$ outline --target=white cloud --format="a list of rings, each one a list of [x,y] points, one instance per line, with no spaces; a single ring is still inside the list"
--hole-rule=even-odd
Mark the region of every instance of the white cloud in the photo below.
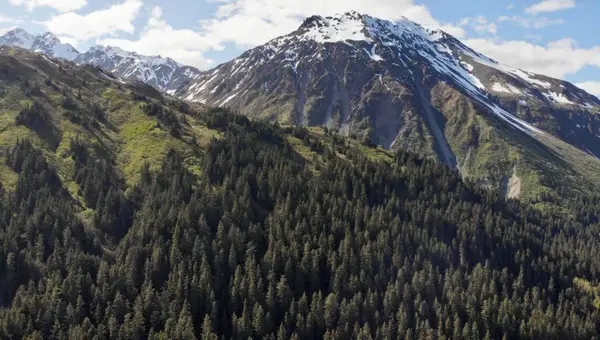
[[[158,55],[170,57],[184,64],[204,68],[212,65],[214,61],[203,57],[203,53],[209,50],[222,50],[224,47],[217,41],[198,32],[188,29],[175,29],[165,22],[162,18],[162,8],[157,6],[152,9],[151,15],[146,26],[139,39],[133,40],[117,38],[111,38],[101,39],[97,41],[99,44],[115,46],[142,54],[149,55]]]
[[[543,37],[541,35],[533,34],[527,34],[529,35],[525,35],[524,38],[532,41],[539,42],[543,40]]]
[[[535,4],[532,6],[525,9],[525,12],[533,15],[544,12],[552,12],[559,11],[576,7],[575,0],[546,0]]]
[[[0,24],[8,24],[12,26],[6,27],[0,27],[0,36],[2,36],[11,30],[15,29],[17,26],[13,25],[22,22],[22,20],[14,18],[7,16],[2,13],[0,13]]]
[[[52,17],[48,20],[40,23],[45,26],[52,32],[57,35],[66,37],[67,39],[84,41],[89,39],[119,32],[133,33],[135,29],[133,23],[144,3],[140,0],[126,0],[123,3],[110,6],[110,7],[83,15],[72,12],[65,13]]]
[[[506,7],[507,10],[511,10],[514,9],[515,5],[513,4],[508,4]]]
[[[21,21],[16,19],[5,15],[1,13],[0,14],[0,23],[15,23]]]
[[[547,46],[536,45],[526,41],[507,41],[483,39],[468,39],[464,42],[477,51],[482,53],[504,64],[526,70],[562,79],[581,70],[585,67],[590,66],[600,68],[600,46],[589,48],[581,48],[577,46],[574,40],[568,38],[549,43]]]
[[[27,10],[32,11],[39,7],[49,7],[57,10],[63,12],[67,12],[77,10],[82,8],[87,5],[87,0],[9,0],[9,3],[14,6],[26,6]]]
[[[15,26],[10,26],[12,27],[1,28],[0,26],[0,36],[4,35],[5,34],[11,30],[17,27]]]
[[[554,19],[550,19],[546,17],[542,17],[540,18],[536,18],[532,20],[532,24],[533,28],[539,29],[544,28],[550,26],[564,24],[565,20],[561,18]]]
[[[570,38],[564,38],[559,40],[553,41],[548,43],[548,49],[566,51],[571,50],[575,47],[576,47],[577,43],[574,39]]]
[[[71,38],[73,37],[65,36],[58,36],[58,37],[61,42],[61,43],[73,45],[71,46],[76,47],[78,43],[77,39]]]
[[[484,33],[497,34],[497,24],[488,20],[485,16],[479,16],[477,17],[469,17],[461,19],[459,26],[468,26],[472,28],[476,31],[480,33]]]
[[[576,86],[583,89],[589,93],[596,96],[596,97],[600,98],[600,81],[585,81],[587,82],[576,83],[575,86]]]
[[[546,17],[534,17],[532,18],[520,16],[512,16],[510,17],[506,16],[502,16],[497,19],[497,23],[511,22],[515,23],[525,28],[532,28],[539,29],[554,25],[564,24],[566,22],[560,18],[555,19],[551,19]]]

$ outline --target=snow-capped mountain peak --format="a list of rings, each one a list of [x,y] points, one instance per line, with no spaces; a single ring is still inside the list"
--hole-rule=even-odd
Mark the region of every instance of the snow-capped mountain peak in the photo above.
[[[166,58],[159,55],[151,56],[140,55],[136,52],[129,52],[122,49],[118,47],[112,46],[97,45],[92,47],[85,53],[90,53],[95,54],[104,55],[108,56],[112,58],[116,57],[123,58],[129,58],[134,59],[139,61],[157,66],[165,65],[169,65],[173,67],[181,67],[185,66],[177,62],[171,58],[166,57]]]
[[[190,80],[185,76],[185,71],[194,68],[189,67],[185,67],[174,60],[170,58],[164,58],[160,56],[147,56],[141,55],[135,52],[129,52],[117,47],[97,45],[86,52],[79,55],[75,61],[81,64],[91,64],[102,68],[114,74],[125,81],[132,81],[136,80],[144,82],[161,90],[174,92],[181,82],[185,83]],[[199,75],[200,71],[195,70]]]
[[[421,36],[433,41],[445,36],[447,36],[444,32],[425,29],[420,25],[403,17],[393,22],[372,17],[368,15],[359,13],[355,11],[343,13],[328,17],[316,16],[312,16],[306,19],[297,31],[300,40],[313,40],[320,43],[331,43],[347,41],[363,41],[367,42],[382,41],[388,40],[390,36],[400,37],[406,33]]]
[[[31,48],[36,38],[35,36],[30,34],[24,30],[20,28],[16,28],[7,32],[4,36],[0,37],[0,45],[4,45],[15,46],[22,48],[29,49]]]
[[[301,40],[313,40],[319,42],[336,42],[349,40],[360,41],[371,41],[371,38],[366,35],[366,24],[362,15],[355,12],[350,12],[332,17],[313,16],[306,19],[300,27],[298,31]]]
[[[6,33],[4,36],[0,37],[0,45],[13,46],[31,50],[50,56],[64,59],[72,61],[79,53],[74,47],[69,44],[63,44],[56,36],[49,32],[35,36],[20,28],[16,28]]]
[[[79,53],[72,45],[68,44],[63,44],[60,39],[50,32],[45,33],[37,36],[34,41],[30,49],[43,54],[72,61],[77,57]]]
[[[52,33],[48,31],[49,32],[44,33],[39,36],[40,38],[50,42],[60,42],[60,40]]]
[[[113,56],[127,57],[129,54],[129,52],[127,52],[118,47],[111,46],[97,45],[90,48],[87,53],[93,53],[98,52]]]

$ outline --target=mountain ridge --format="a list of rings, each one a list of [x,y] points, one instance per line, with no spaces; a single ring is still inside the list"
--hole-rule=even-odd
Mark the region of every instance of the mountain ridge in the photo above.
[[[112,73],[123,81],[141,81],[167,93],[173,93],[179,88],[199,75],[200,71],[195,67],[183,65],[170,58],[166,58],[159,56],[147,56],[132,52],[126,51],[118,47],[97,45],[93,46],[87,51],[81,53],[69,44],[63,44],[58,37],[49,32],[38,35],[33,35],[20,28],[16,28],[0,37],[0,45],[19,47],[49,56],[60,58],[80,64],[88,64],[100,67],[107,71]]]
[[[133,52],[125,51],[117,47],[97,45],[92,47],[87,52],[79,54],[74,61],[79,64],[89,64],[100,67],[113,73],[124,81],[134,81],[138,80],[148,84],[168,93],[173,93],[184,83],[189,81],[200,74],[199,70],[193,67],[180,64],[171,58],[158,56],[146,56]]]
[[[38,35],[33,35],[20,28],[15,29],[11,30],[4,35],[0,37],[0,45],[14,46],[30,50],[50,56],[61,58],[68,60],[73,60],[79,53],[71,44],[63,44],[60,39],[50,32],[46,32]]]
[[[313,16],[306,19],[298,29],[245,52],[241,56],[205,72],[175,94],[181,98],[213,106],[224,106],[255,118],[305,126],[325,126],[341,133],[367,139],[386,148],[402,148],[435,158],[458,170],[466,177],[500,188],[516,173],[519,178],[536,178],[524,181],[521,194],[535,200],[549,192],[558,196],[554,182],[561,173],[574,172],[564,177],[578,177],[583,171],[588,179],[597,178],[590,169],[582,170],[580,163],[595,164],[600,153],[600,119],[600,100],[568,82],[507,67],[472,49],[443,31],[427,29],[407,19],[392,22],[353,12],[329,17]]]
[[[459,171],[462,175],[487,187],[506,188],[506,196],[542,203],[560,197],[566,190],[572,195],[595,188],[600,170],[600,121],[596,113],[600,111],[600,100],[567,82],[504,66],[467,46],[449,34],[439,30],[431,30],[407,19],[391,22],[355,12],[350,12],[331,17],[313,16],[306,19],[295,31],[247,51],[237,58],[204,72],[180,64],[170,58],[150,57],[108,46],[96,46],[74,58],[75,63],[98,66],[125,82],[141,81],[175,97],[212,106],[223,106],[250,117],[304,126],[320,126],[392,149],[404,149],[438,160]],[[518,191],[507,187],[508,182],[521,184]],[[14,44],[26,47],[27,35]]]
[[[201,71],[192,66],[182,64],[169,57],[163,57],[159,55],[146,56],[133,51],[126,51],[118,47],[112,46],[95,45],[85,52],[80,52],[68,43],[64,44],[52,32],[47,32],[37,35],[33,35],[21,28],[16,28],[9,31],[0,37],[0,45],[20,47],[51,56],[61,58],[81,64],[85,63],[103,67],[102,63],[87,55],[100,51],[110,56],[138,59],[146,62],[159,60],[158,65],[166,64],[175,69],[179,68],[184,69],[181,73],[186,73],[190,79],[198,78],[200,74],[213,70],[229,62],[225,62],[212,69]],[[497,61],[476,52],[444,31],[424,29],[431,32],[432,36],[437,35],[441,38],[449,39],[463,48],[472,52],[478,57],[491,63],[500,65]],[[304,29],[308,31],[318,22],[322,23],[326,20],[335,17],[325,17],[318,15],[314,15],[305,19],[296,32]],[[151,80],[141,77],[133,79],[149,83],[163,91],[172,94],[181,88],[181,81],[174,81],[177,85],[168,85],[153,84]],[[355,19],[382,20],[354,11],[350,11],[340,15],[348,16]],[[563,80],[516,69],[512,69],[523,74],[534,75],[567,83],[581,91],[575,85]],[[561,103],[569,103],[569,99],[559,94],[548,94],[549,99]],[[64,53],[58,53],[53,49],[55,45],[68,50]],[[399,21],[408,22],[417,27],[424,28],[419,24],[404,18]],[[499,92],[507,92],[511,90],[499,86],[494,89]],[[599,98],[588,93],[591,97],[600,102]],[[128,73],[124,73],[124,80],[128,79]],[[40,48],[44,45],[50,45],[45,48]],[[163,79],[160,83],[167,83]],[[270,40],[275,41],[281,37]],[[105,69],[112,72],[115,70]],[[121,77],[118,71],[117,76]],[[129,75],[134,72],[129,71]]]

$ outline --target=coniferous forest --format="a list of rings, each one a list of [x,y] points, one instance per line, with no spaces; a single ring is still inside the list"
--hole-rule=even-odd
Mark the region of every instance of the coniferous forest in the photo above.
[[[128,188],[119,180],[110,162],[95,158],[81,142],[73,141],[70,152],[77,169],[75,177],[87,205],[94,208],[93,216],[85,219],[62,185],[58,175],[41,152],[27,140],[20,140],[2,160],[19,175],[15,191],[2,191],[0,204],[0,339],[312,339],[598,339],[600,331],[600,232],[596,199],[581,198],[560,215],[549,215],[461,180],[457,172],[409,153],[399,152],[392,163],[373,161],[361,153],[339,158],[335,151],[347,142],[342,138],[333,138],[333,146],[313,139],[300,128],[288,128],[311,148],[323,153],[327,162],[312,169],[290,147],[280,127],[221,112],[207,118],[208,124],[224,132],[221,139],[213,139],[204,155],[200,179],[189,173],[177,151],[169,152],[161,170],[152,170],[145,164],[138,185]]]

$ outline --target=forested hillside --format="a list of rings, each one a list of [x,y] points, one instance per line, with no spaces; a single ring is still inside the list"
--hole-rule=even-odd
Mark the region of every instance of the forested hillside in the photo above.
[[[476,184],[462,181],[458,172],[403,151],[394,154],[320,129],[281,127],[214,109],[193,108],[142,86],[124,86],[95,68],[81,68],[26,53],[21,56],[5,56],[0,65],[0,142],[2,146],[0,205],[0,338],[17,339],[222,339],[350,339],[592,339],[600,334],[600,234],[597,198],[584,197],[563,203],[563,213],[551,214],[513,200],[506,201],[500,191],[485,191]]]
[[[0,335],[5,338],[115,338],[132,339],[141,337],[181,339],[190,338],[365,338],[445,338],[466,339],[497,338],[553,338],[590,339],[599,332],[598,228],[594,214],[581,214],[589,226],[566,219],[548,217],[515,202],[505,202],[497,193],[480,191],[461,181],[456,173],[407,153],[397,154],[392,163],[372,161],[358,153],[347,152],[345,139],[326,146],[302,130],[292,131],[324,157],[324,164],[311,170],[287,142],[283,131],[265,123],[253,123],[242,117],[207,113],[207,121],[223,131],[223,138],[211,142],[202,160],[202,175],[190,174],[177,151],[169,152],[160,171],[141,170],[140,180],[124,198],[118,182],[111,180],[111,167],[91,157],[83,148],[74,147],[72,155],[84,173],[90,173],[84,188],[96,210],[92,220],[85,224],[77,215],[78,209],[43,155],[27,141],[21,141],[9,151],[4,162],[19,174],[14,192],[3,193],[0,208],[1,223],[0,278],[1,296]],[[107,235],[113,242],[103,241],[98,235]]]

